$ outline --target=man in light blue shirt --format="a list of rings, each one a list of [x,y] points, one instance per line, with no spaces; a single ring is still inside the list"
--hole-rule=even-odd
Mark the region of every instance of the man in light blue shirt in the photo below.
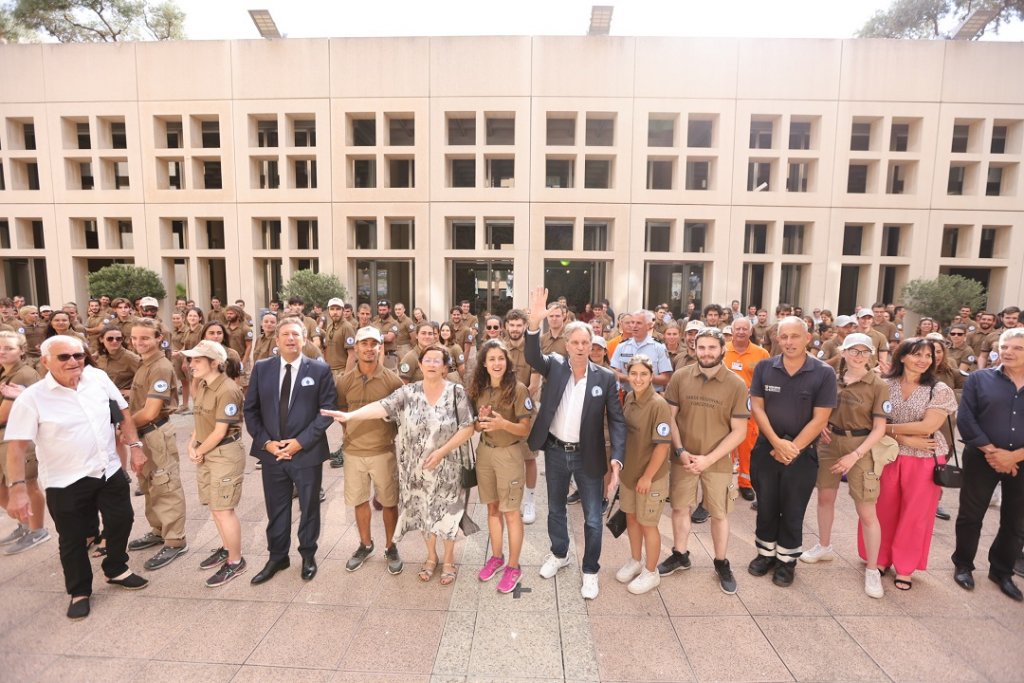
[[[624,332],[632,335],[618,344],[610,364],[615,373],[622,391],[629,391],[630,387],[625,369],[627,363],[632,356],[639,354],[647,355],[651,359],[654,372],[653,381],[656,391],[663,392],[672,374],[673,366],[666,349],[662,343],[655,341],[651,333],[653,326],[654,316],[651,311],[641,309],[628,318],[623,319]]]

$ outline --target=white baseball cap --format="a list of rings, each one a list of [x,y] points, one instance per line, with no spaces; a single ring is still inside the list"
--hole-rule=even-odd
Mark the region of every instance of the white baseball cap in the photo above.
[[[340,298],[331,298],[328,302],[328,308],[333,306],[344,307],[344,301]]]
[[[851,333],[844,339],[841,348],[842,350],[846,350],[858,345],[866,347],[873,352],[875,351],[875,346],[870,336],[860,333]]]
[[[363,340],[370,339],[382,344],[383,340],[380,332],[376,327],[368,326],[367,327],[363,327],[358,330],[355,337],[355,342],[358,343]]]

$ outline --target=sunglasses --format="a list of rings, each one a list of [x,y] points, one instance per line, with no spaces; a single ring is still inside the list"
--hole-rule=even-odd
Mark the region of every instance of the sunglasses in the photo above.
[[[953,336],[964,336],[966,335],[962,332],[949,332],[948,336],[952,337]]]
[[[501,328],[498,326],[493,326],[490,325],[486,326],[487,331],[488,330],[498,330]]]
[[[82,361],[87,355],[83,352],[75,352],[77,353],[66,354],[68,353],[58,354],[55,356],[58,361],[63,363],[73,359],[77,361]]]
[[[119,342],[123,341],[123,337],[119,336],[109,336],[104,338],[105,341],[114,342],[114,341]]]

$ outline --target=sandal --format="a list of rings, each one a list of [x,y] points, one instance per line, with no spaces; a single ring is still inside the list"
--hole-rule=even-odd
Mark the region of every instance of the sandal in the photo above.
[[[420,570],[417,575],[420,581],[425,583],[430,581],[433,575],[437,565],[437,560],[432,561],[427,561],[423,563]]]
[[[451,585],[457,579],[457,565],[454,563],[444,563],[440,581],[441,586]]]
[[[902,591],[907,591],[911,590],[912,586],[912,581],[908,579],[897,578],[893,581],[896,588]]]

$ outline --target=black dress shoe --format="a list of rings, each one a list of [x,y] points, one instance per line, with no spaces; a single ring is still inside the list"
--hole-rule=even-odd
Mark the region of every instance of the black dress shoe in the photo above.
[[[67,618],[74,620],[79,620],[88,617],[90,613],[90,601],[89,597],[85,597],[85,599],[70,603],[66,614]]]
[[[1011,577],[1000,578],[990,573],[988,578],[998,585],[1002,593],[1019,602],[1024,602],[1024,593],[1016,586]]]
[[[971,570],[965,567],[954,567],[954,581],[958,585],[966,590],[972,590],[975,588],[975,584]]]
[[[290,564],[289,558],[281,560],[268,560],[264,567],[251,580],[251,584],[255,585],[259,585],[268,581],[278,572],[288,568]]]
[[[755,494],[753,489],[749,487],[740,487],[739,491],[742,498],[747,501],[753,501],[755,498]]]
[[[944,507],[939,506],[936,511],[936,518],[947,521],[951,519],[951,514],[943,508]]]
[[[305,581],[312,580],[316,575],[318,568],[314,557],[310,557],[308,558],[303,558],[301,573],[301,578]]]

